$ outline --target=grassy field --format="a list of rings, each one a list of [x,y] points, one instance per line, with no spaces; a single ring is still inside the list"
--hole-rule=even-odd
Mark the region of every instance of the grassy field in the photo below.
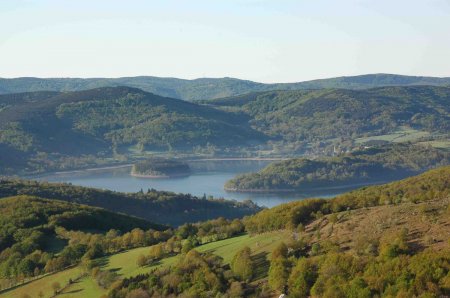
[[[272,232],[254,236],[244,235],[215,242],[203,245],[196,248],[199,252],[211,252],[222,257],[225,264],[229,263],[237,251],[245,246],[251,247],[254,259],[258,264],[260,271],[256,273],[258,278],[263,278],[266,274],[268,267],[268,263],[267,259],[274,247],[280,242],[288,236],[288,232]],[[99,261],[102,265],[102,270],[114,270],[123,278],[128,277],[147,272],[151,269],[160,266],[169,266],[177,261],[178,256],[169,257],[164,259],[159,263],[152,266],[142,267],[137,266],[137,259],[139,255],[148,253],[149,247],[141,247],[100,259]],[[69,279],[75,280],[80,276],[82,272],[80,268],[72,268],[61,272],[53,274],[1,294],[0,297],[22,298],[26,293],[32,297],[37,297],[38,292],[42,291],[45,297],[49,297],[54,293],[50,285],[56,280],[63,286],[67,284]],[[99,297],[107,292],[104,289],[100,288],[92,278],[90,276],[79,279],[71,285],[65,288],[62,293],[58,296],[67,298],[86,297]]]
[[[434,140],[436,141],[432,141],[420,142],[420,144],[424,144],[431,145],[431,146],[436,148],[450,150],[450,140]]]
[[[51,297],[53,294],[52,283],[57,282],[62,286],[68,284],[69,279],[76,280],[82,273],[80,268],[76,267],[59,272],[54,274],[48,275],[37,280],[35,280],[26,284],[0,294],[0,297],[22,298],[27,294],[31,297],[38,297],[38,294],[41,290],[45,297]],[[83,297],[81,296],[66,296],[69,297]]]
[[[421,131],[409,128],[403,127],[390,134],[376,136],[372,136],[363,138],[359,138],[355,140],[357,144],[362,144],[368,141],[375,140],[379,140],[391,142],[403,142],[414,141],[420,139],[420,138],[429,136],[430,134],[429,132]]]

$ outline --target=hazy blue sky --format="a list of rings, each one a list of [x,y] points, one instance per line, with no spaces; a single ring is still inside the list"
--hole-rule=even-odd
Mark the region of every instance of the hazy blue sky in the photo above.
[[[223,0],[138,1],[132,0],[0,0],[0,77],[34,76],[47,77],[110,77],[144,75],[167,76],[186,78],[229,76],[266,82],[289,82],[336,76],[378,72],[438,76],[450,76],[450,0],[376,0],[372,1],[344,0],[299,0],[295,1]]]

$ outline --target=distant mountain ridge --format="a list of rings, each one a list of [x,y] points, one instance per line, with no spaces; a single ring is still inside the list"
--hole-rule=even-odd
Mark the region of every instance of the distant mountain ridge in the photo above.
[[[125,86],[137,88],[163,96],[191,101],[217,98],[241,95],[246,93],[276,90],[298,90],[331,88],[354,89],[362,89],[386,86],[410,86],[417,85],[450,86],[450,77],[443,77],[409,76],[390,74],[366,74],[368,75],[347,76],[290,83],[279,83],[267,84],[227,77],[223,78],[202,78],[190,80],[185,79],[144,76],[113,78],[46,78],[24,77],[8,79],[0,78],[0,94],[41,91],[78,91],[104,87],[112,87]]]

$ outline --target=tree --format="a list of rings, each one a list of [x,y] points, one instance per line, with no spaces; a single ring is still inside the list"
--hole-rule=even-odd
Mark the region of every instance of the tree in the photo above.
[[[271,260],[268,276],[268,281],[271,288],[276,291],[285,292],[288,278],[289,274],[289,263],[287,259],[283,257],[279,257]]]
[[[151,246],[149,250],[149,257],[153,258],[154,259],[160,259],[163,255],[163,248],[161,244],[158,244]]]
[[[272,259],[276,259],[280,257],[287,258],[288,253],[288,249],[287,245],[283,242],[281,242],[273,251],[271,257]]]
[[[34,272],[35,265],[34,262],[29,259],[25,258],[19,264],[17,270],[19,274],[23,274],[25,276],[31,276]]]
[[[309,297],[311,287],[313,286],[317,276],[316,268],[315,267],[310,260],[308,260],[305,258],[300,258],[296,264],[293,268],[288,281],[289,295],[295,297]]]
[[[137,260],[137,264],[139,267],[143,267],[143,266],[147,265],[147,257],[142,254],[140,255],[139,255]]]
[[[249,280],[253,277],[254,271],[254,266],[253,262],[251,258],[251,250],[250,248],[246,246],[236,253],[231,263],[231,268],[234,274],[238,276],[241,280]]]
[[[274,290],[285,292],[287,281],[289,274],[289,263],[287,259],[288,249],[285,243],[281,242],[273,251],[271,257],[271,262],[269,270],[269,274],[268,279],[270,287]]]

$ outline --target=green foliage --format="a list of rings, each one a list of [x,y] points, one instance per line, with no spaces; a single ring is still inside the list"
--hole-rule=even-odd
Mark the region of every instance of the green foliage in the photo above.
[[[389,181],[419,173],[431,168],[442,166],[450,164],[450,154],[446,151],[423,146],[417,146],[406,144],[393,145],[371,148],[357,151],[332,158],[322,158],[311,160],[303,158],[291,159],[271,164],[257,173],[243,174],[227,182],[225,186],[227,189],[240,190],[275,190],[280,189],[284,190],[325,187],[382,181]]]
[[[314,284],[317,278],[317,269],[315,266],[315,264],[308,259],[304,258],[298,259],[289,276],[288,284],[289,286],[289,295],[300,298],[309,297],[310,289]]]
[[[279,230],[288,228],[289,229],[297,228],[300,224],[304,224],[313,218],[313,212],[327,207],[327,200],[323,199],[306,199],[308,200],[298,201],[279,205],[270,209],[266,209],[252,216],[245,217],[244,220],[246,230],[251,233],[259,233],[267,231]]]
[[[354,209],[358,208],[403,202],[422,202],[434,199],[442,199],[446,197],[450,194],[450,166],[446,166],[431,170],[419,175],[415,176],[398,181],[382,185],[366,187],[340,195],[330,201],[330,206],[333,211],[341,211],[349,208]]]
[[[236,253],[231,262],[231,268],[234,274],[244,281],[248,281],[251,280],[254,274],[254,265],[251,256],[251,249],[248,247],[244,247]]]
[[[273,290],[278,291],[284,293],[286,290],[287,282],[289,277],[290,263],[286,257],[282,255],[277,255],[276,257],[272,256],[268,276],[268,281],[269,285]]]
[[[157,269],[148,274],[140,275],[130,278],[124,279],[121,284],[114,288],[109,293],[109,297],[130,297],[126,294],[137,288],[141,288],[143,293],[155,296],[177,296],[182,295],[190,297],[209,297],[225,293],[227,284],[222,267],[222,261],[219,257],[209,254],[201,254],[194,250],[190,250],[187,254],[183,255],[175,265],[169,269]]]
[[[156,222],[164,224],[179,225],[189,222],[195,222],[219,217],[236,218],[257,212],[261,209],[250,201],[243,202],[209,199],[201,199],[188,194],[178,194],[150,189],[146,192],[130,193],[122,193],[105,190],[75,186],[68,184],[30,181],[15,179],[0,179],[0,198],[22,194],[57,200],[61,200],[74,203],[82,204],[104,208],[114,212],[121,212],[148,220],[152,222]],[[63,220],[68,224],[71,224],[70,216],[66,216]],[[76,214],[75,216],[80,216],[83,214]],[[157,224],[153,227],[158,229]]]
[[[119,229],[126,232],[134,228],[133,233],[142,228],[161,227],[140,219],[120,214],[115,214],[105,210],[61,201],[25,196],[5,198],[0,200],[0,252],[0,278],[13,279],[17,277],[27,277],[36,276],[46,272],[53,272],[77,263],[83,258],[89,259],[104,256],[104,250],[116,251],[124,246],[102,241],[102,237],[98,237],[94,240],[93,236],[89,234],[85,235],[81,230],[95,230],[101,232],[110,229]],[[57,237],[70,239],[69,243],[56,256],[48,251],[48,240]],[[144,242],[140,243],[132,239],[131,245],[144,245]]]
[[[252,129],[248,123],[248,116],[224,111],[176,99],[166,98],[129,87],[118,87],[114,88],[102,88],[76,92],[33,94],[0,95],[0,128],[0,149],[5,156],[13,158],[18,152],[26,161],[27,173],[62,169],[71,166],[71,162],[83,166],[89,165],[87,160],[82,163],[82,159],[88,157],[101,160],[107,157],[114,157],[131,146],[135,146],[141,149],[174,150],[192,150],[199,147],[224,147],[243,146],[258,143],[267,139],[263,134]],[[1,169],[2,173],[16,169],[24,170],[24,164],[17,163]]]
[[[446,166],[431,170],[422,174],[387,184],[366,187],[340,195],[332,199],[309,199],[287,203],[260,212],[244,219],[246,230],[251,233],[258,233],[282,229],[297,229],[300,224],[304,224],[314,219],[317,214],[327,214],[352,209],[405,202],[422,202],[434,199],[442,199],[447,198],[450,194],[450,166]]]
[[[231,98],[212,100],[206,103],[219,108],[244,112],[252,117],[252,125],[258,130],[268,135],[290,142],[311,142],[344,137],[352,139],[369,135],[380,135],[395,131],[398,126],[407,126],[422,130],[434,132],[438,131],[447,133],[449,129],[449,109],[450,88],[425,86],[403,87],[394,86],[364,90],[352,90],[336,89],[301,91],[274,91],[249,94]]]

